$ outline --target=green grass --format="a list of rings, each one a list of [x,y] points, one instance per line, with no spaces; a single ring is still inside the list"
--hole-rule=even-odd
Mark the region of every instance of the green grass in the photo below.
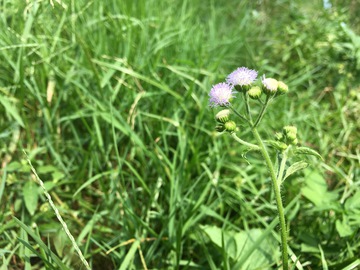
[[[332,1],[334,9],[323,11],[321,1],[309,4],[302,1],[153,1],[64,1],[64,7],[54,0],[54,8],[49,1],[1,1],[0,7],[0,129],[2,165],[0,179],[0,269],[85,269],[32,174],[23,153],[24,149],[92,269],[241,269],[254,269],[258,258],[263,258],[262,248],[270,253],[259,269],[276,269],[280,264],[279,235],[274,198],[268,173],[258,153],[254,152],[242,156],[242,148],[229,136],[216,134],[214,116],[216,110],[208,108],[208,93],[212,85],[219,82],[238,66],[246,66],[286,82],[290,87],[289,94],[273,101],[260,127],[261,136],[270,138],[285,125],[297,125],[301,144],[317,150],[325,161],[308,158],[309,168],[287,178],[282,190],[289,227],[289,248],[298,260],[297,269],[355,269],[359,264],[360,239],[359,228],[360,124],[358,120],[360,97],[360,31],[357,16],[341,1]],[[237,256],[235,244],[224,243],[228,237],[246,239],[244,249],[252,261]],[[244,127],[238,135],[254,144],[250,131]],[[351,1],[351,10],[360,8],[356,1]],[[258,240],[246,241],[250,236]]]

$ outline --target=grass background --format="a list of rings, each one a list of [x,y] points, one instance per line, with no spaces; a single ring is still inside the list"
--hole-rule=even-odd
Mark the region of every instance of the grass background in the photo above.
[[[267,172],[257,153],[241,154],[242,148],[227,136],[215,134],[214,110],[208,108],[208,93],[212,85],[221,81],[238,66],[245,66],[286,82],[290,88],[289,94],[274,101],[260,128],[262,136],[270,138],[286,124],[298,126],[300,143],[320,152],[325,161],[308,158],[309,168],[286,180],[283,189],[284,204],[288,205],[289,245],[298,260],[297,269],[350,269],[359,264],[359,200],[360,123],[358,119],[360,95],[359,88],[360,52],[359,4],[355,1],[332,1],[332,9],[324,9],[322,1],[156,1],[152,0],[92,1],[0,1],[0,100],[1,156],[0,269],[84,269],[43,194],[35,182],[22,150],[26,151],[93,269],[252,269],[255,264],[234,259],[227,248],[217,244],[213,237],[232,232],[248,232],[254,229],[268,230],[274,238],[279,239],[275,216],[276,209]],[[275,250],[268,262],[257,269],[277,268],[280,264],[279,252]],[[242,138],[252,142],[251,133],[244,127],[240,134]],[[252,247],[270,250],[271,243],[262,242]]]

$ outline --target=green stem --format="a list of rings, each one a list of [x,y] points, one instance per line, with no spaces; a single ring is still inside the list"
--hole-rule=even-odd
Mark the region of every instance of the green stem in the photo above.
[[[281,231],[282,258],[283,266],[283,270],[288,270],[288,260],[287,241],[287,237],[286,224],[283,206],[281,196],[280,188],[277,182],[277,179],[274,168],[269,155],[265,146],[256,128],[253,126],[252,131],[258,143],[261,152],[264,158],[270,174],[272,182],[275,195],[278,212],[279,220]]]
[[[253,127],[256,128],[259,124],[262,119],[265,112],[268,106],[270,100],[271,100],[270,96],[267,96],[265,102],[259,115]]]
[[[279,187],[280,187],[283,180],[283,176],[284,172],[287,159],[287,151],[283,151],[282,154],[283,156],[282,157],[280,166],[277,178],[277,182]]]
[[[235,140],[241,144],[245,145],[246,146],[247,146],[253,150],[260,150],[260,147],[257,145],[249,143],[245,141],[244,141],[238,137],[237,136],[235,132],[231,133],[231,135]]]
[[[32,171],[41,187],[42,188],[45,195],[57,218],[61,224],[65,232],[72,243],[72,244],[74,248],[78,254],[85,267],[87,270],[91,270],[91,268],[89,264],[86,260],[75,240],[73,236],[69,230],[67,225],[60,215],[59,211],[55,205],[43,182],[38,175],[30,160],[30,159],[24,149],[23,151],[26,157],[28,164],[29,164]]]
[[[240,116],[238,117],[245,121],[251,126],[251,124],[249,120],[237,111],[231,106],[229,106],[230,109],[238,116]]]
[[[252,118],[250,108],[249,102],[249,98],[247,93],[244,93],[244,97],[246,109],[246,113],[247,113],[250,125],[252,126]]]

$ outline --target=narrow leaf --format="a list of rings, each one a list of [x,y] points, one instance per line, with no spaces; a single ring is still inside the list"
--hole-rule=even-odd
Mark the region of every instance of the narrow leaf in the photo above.
[[[5,108],[6,112],[8,112],[15,120],[21,127],[25,127],[25,126],[21,117],[17,110],[16,106],[13,105],[8,98],[5,97],[0,95],[0,102]]]
[[[15,217],[13,217],[13,218],[18,225],[23,229],[25,230],[28,235],[32,237],[39,246],[41,248],[45,251],[45,253],[49,255],[51,258],[61,270],[69,270],[64,264],[47,246],[35,233],[32,229],[27,226],[21,221]]]

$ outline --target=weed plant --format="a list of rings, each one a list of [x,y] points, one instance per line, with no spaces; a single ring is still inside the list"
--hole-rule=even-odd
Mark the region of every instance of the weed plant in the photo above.
[[[84,257],[92,269],[275,269],[281,266],[280,239],[275,201],[266,167],[255,151],[242,155],[244,149],[228,136],[220,136],[212,129],[216,112],[208,107],[208,94],[213,84],[222,80],[228,72],[239,66],[251,67],[270,77],[284,78],[289,87],[289,95],[275,100],[262,121],[264,137],[271,137],[286,124],[297,126],[299,143],[320,152],[325,161],[310,157],[305,161],[312,165],[286,178],[282,191],[288,229],[289,264],[297,269],[354,269],[360,265],[359,175],[360,171],[359,107],[360,31],[354,11],[360,8],[356,1],[331,1],[332,7],[324,10],[322,1],[314,2],[289,0],[269,1],[166,1],[145,0],[99,1],[11,1],[0,1],[0,133],[1,139],[0,208],[0,269],[86,269],[75,248],[63,229],[30,168],[24,150]],[[250,131],[245,131],[240,137],[254,144]],[[234,244],[241,239],[242,247]]]

